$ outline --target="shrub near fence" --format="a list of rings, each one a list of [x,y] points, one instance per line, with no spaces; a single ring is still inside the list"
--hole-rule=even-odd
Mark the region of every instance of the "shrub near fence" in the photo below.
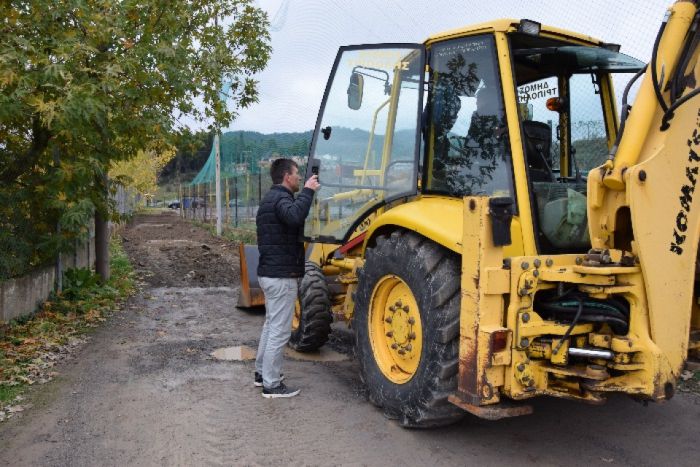
[[[0,223],[0,323],[30,314],[35,311],[38,305],[49,297],[50,293],[55,290],[59,282],[57,272],[61,274],[69,269],[80,268],[93,269],[96,257],[94,219],[89,216],[85,221],[82,235],[71,234],[70,232],[51,233],[45,225],[26,225],[21,222],[17,225],[8,225]],[[132,190],[117,186],[112,196],[114,211],[122,220],[127,218],[134,212],[139,196]],[[15,211],[13,218],[29,217]],[[43,238],[43,249],[38,246]],[[112,224],[113,228],[120,224]],[[12,245],[19,246],[15,250]]]

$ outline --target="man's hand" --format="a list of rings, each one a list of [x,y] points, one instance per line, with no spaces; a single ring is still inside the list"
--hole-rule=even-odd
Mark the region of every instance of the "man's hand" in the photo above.
[[[321,186],[319,182],[318,181],[318,175],[312,175],[307,181],[304,186],[305,188],[309,188],[315,191],[317,191],[320,187]]]

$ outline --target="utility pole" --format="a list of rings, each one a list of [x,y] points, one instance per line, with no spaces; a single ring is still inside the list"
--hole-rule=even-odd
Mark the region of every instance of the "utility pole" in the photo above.
[[[220,139],[219,134],[216,134],[214,139],[216,164],[215,165],[215,180],[216,186],[215,190],[216,214],[216,232],[217,236],[221,236],[222,231],[221,216],[221,185],[220,162]]]

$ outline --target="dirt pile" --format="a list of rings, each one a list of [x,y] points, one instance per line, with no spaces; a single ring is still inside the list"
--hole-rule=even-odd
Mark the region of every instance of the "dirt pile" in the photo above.
[[[124,248],[133,260],[133,266],[146,283],[158,287],[211,287],[222,286],[233,287],[239,284],[239,258],[237,246],[223,240],[214,238],[204,229],[196,226],[178,217],[176,212],[164,212],[159,215],[137,215],[128,229],[124,230],[122,234]]]

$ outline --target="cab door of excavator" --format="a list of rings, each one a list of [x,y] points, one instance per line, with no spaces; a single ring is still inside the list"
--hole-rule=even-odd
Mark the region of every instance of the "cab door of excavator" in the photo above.
[[[421,116],[425,62],[424,46],[417,44],[383,44],[379,45],[341,47],[334,64],[317,121],[307,165],[306,178],[318,173],[321,185],[306,221],[304,234],[307,241],[326,243],[343,243],[354,233],[360,231],[370,215],[390,201],[416,194],[420,152]]]

